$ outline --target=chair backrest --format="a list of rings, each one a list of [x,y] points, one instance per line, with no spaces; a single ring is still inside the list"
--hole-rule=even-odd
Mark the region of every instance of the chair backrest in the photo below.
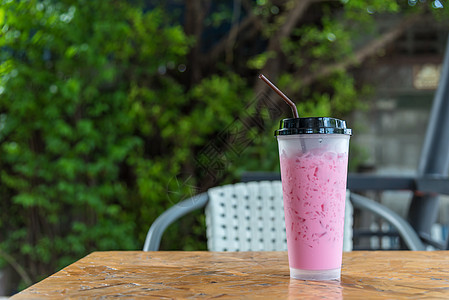
[[[206,207],[206,219],[208,246],[209,251],[283,251],[287,250],[281,181],[262,181],[258,182],[240,183],[212,188],[208,191],[209,201]],[[352,206],[349,200],[349,190],[346,202],[345,224],[344,251],[352,251]]]

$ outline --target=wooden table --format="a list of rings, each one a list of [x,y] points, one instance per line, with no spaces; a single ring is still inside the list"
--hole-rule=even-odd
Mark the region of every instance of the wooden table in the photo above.
[[[384,298],[396,299],[401,298],[436,298],[449,299],[449,251],[423,252],[395,251],[381,252],[360,252],[344,253],[341,281],[314,282],[290,279],[286,252],[111,252],[95,252],[14,296],[12,299],[66,298],[119,297],[167,299],[172,298],[260,298],[275,299],[328,298],[332,299],[347,298],[361,299]]]

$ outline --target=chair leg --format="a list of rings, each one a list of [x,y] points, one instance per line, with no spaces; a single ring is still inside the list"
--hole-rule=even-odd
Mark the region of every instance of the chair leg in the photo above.
[[[425,247],[420,239],[409,223],[405,221],[402,217],[390,209],[370,199],[360,195],[351,192],[350,197],[351,201],[354,207],[362,209],[367,210],[380,217],[388,221],[391,225],[397,229],[400,235],[409,249],[415,251],[424,251]]]

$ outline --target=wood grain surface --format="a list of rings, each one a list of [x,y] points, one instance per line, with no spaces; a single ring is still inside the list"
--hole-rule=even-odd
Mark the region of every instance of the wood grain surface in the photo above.
[[[188,298],[247,298],[292,299],[317,298],[338,299],[414,298],[449,299],[449,251],[421,252],[400,251],[370,252],[363,251],[344,253],[341,281],[316,282],[290,279],[286,252],[131,252],[95,252],[14,296],[12,299],[111,298],[119,297],[157,299]]]

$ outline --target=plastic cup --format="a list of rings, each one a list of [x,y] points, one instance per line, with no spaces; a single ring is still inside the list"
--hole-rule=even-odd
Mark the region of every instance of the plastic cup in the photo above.
[[[290,272],[292,278],[307,280],[340,280],[343,246],[344,218],[346,191],[349,139],[352,131],[346,127],[345,121],[333,118],[294,118],[281,120],[280,129],[275,132],[279,146],[281,174]]]

